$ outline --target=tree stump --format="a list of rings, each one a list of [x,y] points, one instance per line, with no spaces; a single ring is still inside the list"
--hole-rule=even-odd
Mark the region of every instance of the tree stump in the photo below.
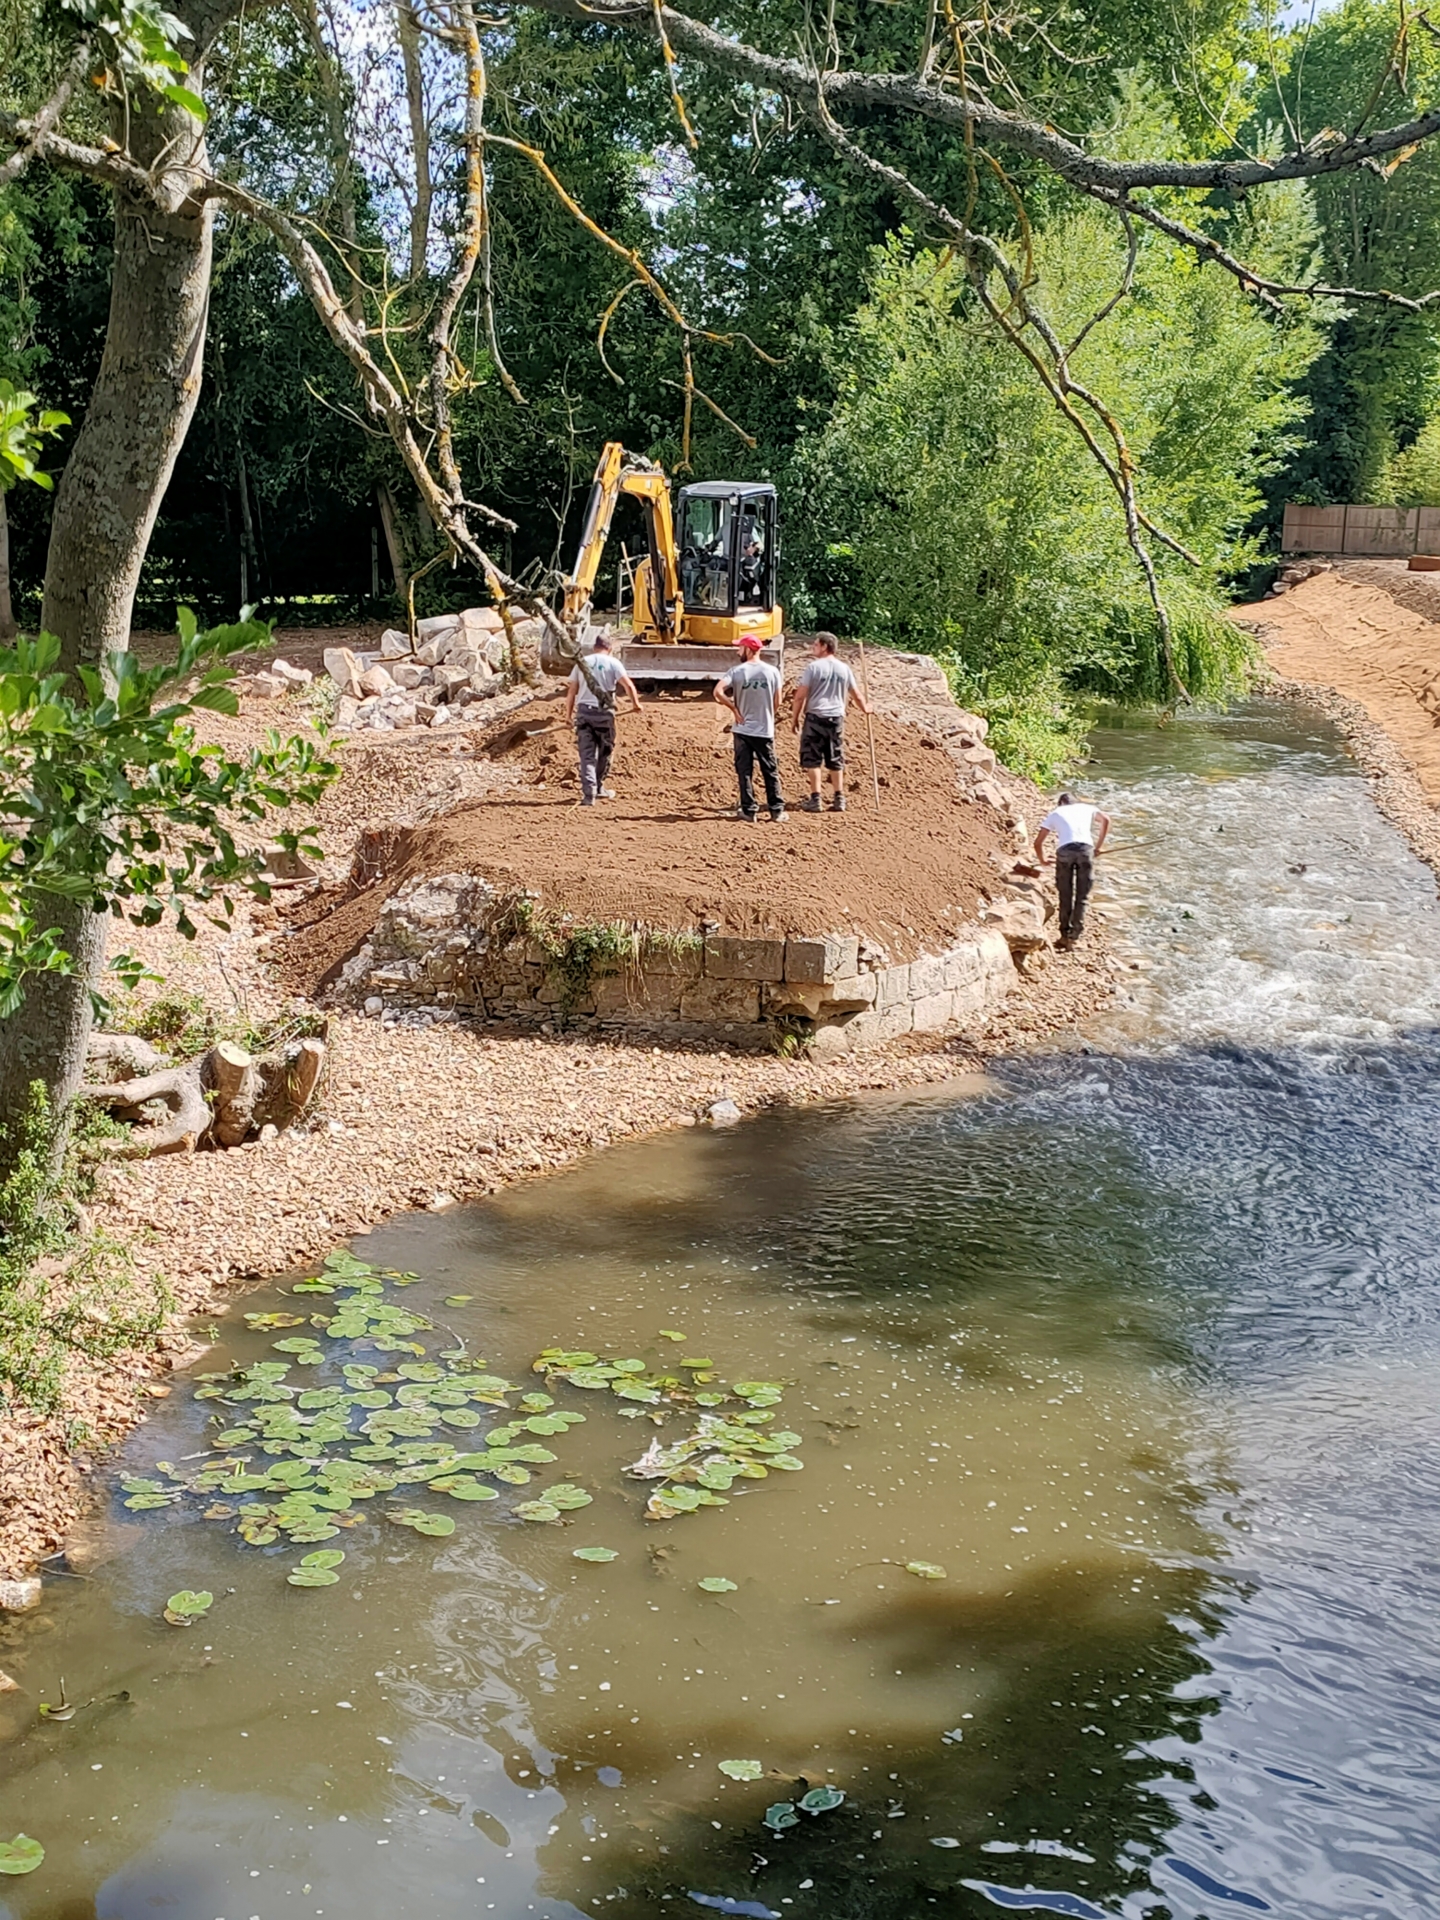
[[[148,1157],[169,1152],[191,1152],[204,1143],[221,1149],[237,1147],[267,1124],[283,1131],[301,1117],[314,1099],[326,1058],[325,1042],[310,1038],[292,1042],[257,1060],[236,1043],[222,1042],[192,1062],[111,1083],[82,1086],[78,1096],[108,1106],[118,1118],[135,1123],[135,1132],[109,1149],[119,1157]],[[96,1051],[104,1063],[126,1059],[125,1046],[145,1048],[128,1036],[105,1036],[113,1045]],[[157,1107],[169,1110],[161,1117],[153,1111]]]

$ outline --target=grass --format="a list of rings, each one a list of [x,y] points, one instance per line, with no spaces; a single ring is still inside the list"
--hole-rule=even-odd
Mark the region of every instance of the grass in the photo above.
[[[696,932],[647,928],[640,923],[579,921],[543,909],[533,900],[521,895],[510,904],[500,931],[532,940],[546,957],[547,980],[561,990],[559,1010],[562,1017],[574,1011],[598,978],[619,974],[639,975],[648,958],[665,956],[673,959],[700,953],[704,938]]]
[[[113,1007],[110,1031],[135,1035],[181,1060],[191,1059],[224,1040],[239,1044],[252,1053],[262,1053],[286,1040],[322,1034],[326,1017],[317,1010],[291,1014],[278,1021],[256,1021],[243,1011],[221,1016],[197,993],[167,992],[146,1001],[135,998]]]
[[[120,1130],[107,1117],[79,1109],[71,1127],[62,1129],[50,1111],[42,1084],[36,1082],[25,1110],[12,1118],[5,1132],[15,1149],[10,1173],[0,1186],[0,1402],[47,1415],[61,1410],[65,1366],[76,1355],[100,1361],[155,1341],[173,1304],[166,1290],[157,1285],[143,1297],[133,1278],[124,1249],[85,1227],[84,1203],[93,1193],[101,1147]]]

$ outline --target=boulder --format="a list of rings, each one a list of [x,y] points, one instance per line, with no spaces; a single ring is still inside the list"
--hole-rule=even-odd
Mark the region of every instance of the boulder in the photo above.
[[[435,668],[433,676],[434,684],[445,691],[448,697],[469,684],[469,674],[463,669],[448,664]]]
[[[323,662],[325,670],[343,696],[357,697],[361,691],[360,681],[363,670],[351,649],[343,647],[333,647],[324,649]]]
[[[408,661],[398,663],[389,671],[396,686],[406,690],[413,690],[420,687],[428,681],[428,669]]]
[[[337,730],[349,730],[357,723],[360,703],[352,696],[343,693],[337,701],[333,724]]]
[[[979,916],[983,924],[1000,932],[1005,939],[1014,958],[1051,946],[1051,936],[1047,928],[1043,901],[1032,898],[1018,899],[1010,898],[982,907]]]
[[[388,629],[382,633],[380,645],[380,657],[386,660],[408,658],[412,650],[408,635],[393,629]]]
[[[453,643],[450,634],[443,634],[416,647],[414,658],[418,663],[432,668],[440,664],[447,656]]]
[[[271,675],[282,680],[288,686],[297,689],[307,687],[312,683],[314,676],[310,670],[299,667],[283,659],[275,659],[268,670]]]
[[[42,1596],[42,1581],[37,1575],[14,1579],[0,1579],[0,1611],[29,1611],[40,1605]]]
[[[739,1123],[743,1117],[741,1109],[733,1100],[727,1098],[712,1103],[707,1112],[707,1117],[712,1127],[726,1127]]]
[[[452,636],[462,627],[463,616],[456,613],[446,613],[419,620],[416,624],[417,644],[428,643],[442,636]]]
[[[251,676],[248,686],[248,691],[253,698],[261,700],[272,700],[280,697],[289,690],[287,683],[282,679],[266,671],[261,671]]]
[[[389,709],[385,717],[389,719],[390,725],[398,730],[413,728],[417,723],[417,715],[415,705],[406,702],[398,703]]]
[[[382,695],[392,690],[395,684],[390,674],[384,667],[377,665],[368,669],[361,677],[360,686],[365,694]]]
[[[432,728],[439,727],[452,723],[458,716],[457,712],[448,705],[441,703],[429,709],[429,723]]]

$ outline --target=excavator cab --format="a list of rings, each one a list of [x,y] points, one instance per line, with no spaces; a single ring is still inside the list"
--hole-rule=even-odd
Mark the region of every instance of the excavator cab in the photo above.
[[[699,482],[679,489],[677,504],[681,588],[688,638],[703,643],[733,643],[744,630],[771,639],[770,623],[776,614],[777,536],[776,492],[772,484],[724,482]],[[712,636],[703,629],[723,622],[735,630]]]

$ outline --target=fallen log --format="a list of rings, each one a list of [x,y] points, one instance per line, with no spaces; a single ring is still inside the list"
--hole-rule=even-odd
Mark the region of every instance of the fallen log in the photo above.
[[[109,1146],[113,1154],[125,1158],[194,1151],[199,1147],[234,1148],[268,1125],[282,1131],[299,1120],[314,1099],[327,1055],[324,1041],[311,1038],[290,1042],[258,1060],[234,1042],[221,1042],[193,1061],[113,1082],[81,1086],[79,1097],[110,1108],[115,1117],[133,1124],[134,1132]],[[102,1036],[111,1046],[95,1049],[92,1057],[108,1062],[126,1060],[125,1045],[146,1047],[129,1036]]]

